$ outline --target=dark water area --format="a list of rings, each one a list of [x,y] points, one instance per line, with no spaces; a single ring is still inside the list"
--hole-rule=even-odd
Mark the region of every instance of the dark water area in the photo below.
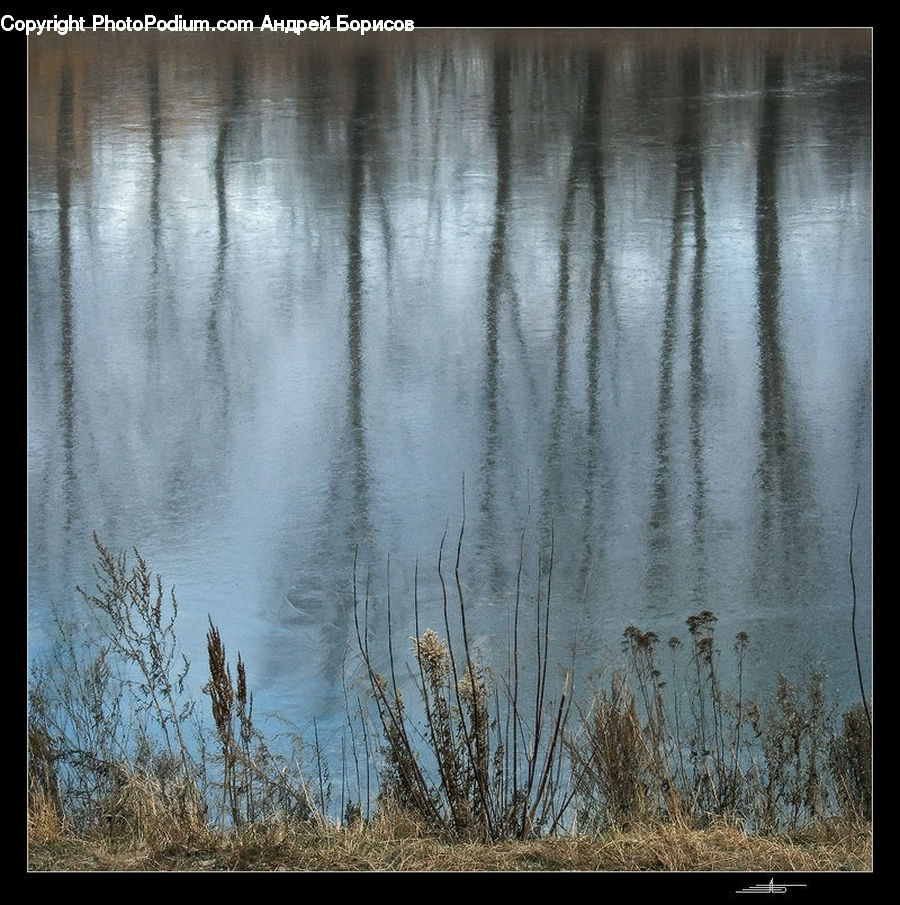
[[[230,653],[241,651],[260,711],[274,708],[299,723],[343,724],[344,684],[360,672],[351,600],[355,559],[360,586],[369,581],[373,637],[382,637],[388,586],[397,650],[408,651],[416,564],[421,627],[441,628],[437,557],[445,530],[452,563],[465,508],[461,577],[473,634],[488,658],[505,656],[521,548],[527,600],[552,571],[553,656],[583,678],[614,668],[626,626],[684,637],[687,617],[711,609],[725,659],[737,631],[750,634],[747,682],[762,690],[811,661],[825,666],[831,691],[845,702],[859,698],[851,625],[850,522],[858,487],[854,556],[863,675],[868,686],[871,652],[872,185],[871,42],[869,31],[420,31],[404,35],[42,36],[29,43],[28,338],[28,628],[32,658],[52,644],[52,608],[79,616],[77,586],[92,584],[92,531],[111,549],[137,547],[179,597],[181,636],[202,686],[208,618],[218,625]]]

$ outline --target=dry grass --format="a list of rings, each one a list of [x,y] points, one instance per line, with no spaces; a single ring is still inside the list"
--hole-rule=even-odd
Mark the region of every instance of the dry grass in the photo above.
[[[118,843],[102,839],[73,839],[34,843],[29,853],[29,868],[33,871],[469,871],[800,871],[870,871],[873,862],[869,828],[840,823],[798,836],[751,837],[723,823],[697,831],[670,824],[602,835],[594,838],[577,836],[523,842],[506,841],[493,844],[469,843],[450,844],[420,832],[412,822],[384,823],[368,827],[320,829],[290,825],[245,828],[223,836],[211,833],[190,846],[152,846],[146,843]]]
[[[43,845],[55,843],[63,837],[64,833],[63,821],[56,806],[44,790],[31,791],[29,796],[28,819],[28,836],[34,845]]]
[[[848,710],[838,727],[825,706],[820,673],[795,686],[780,676],[775,697],[762,704],[742,698],[739,668],[747,637],[739,634],[737,696],[724,693],[716,668],[713,613],[691,617],[690,708],[665,700],[663,675],[654,658],[658,637],[631,626],[624,635],[631,671],[601,688],[569,727],[568,676],[556,702],[549,699],[547,660],[550,601],[549,574],[536,593],[529,670],[535,670],[537,694],[521,695],[519,645],[524,633],[517,585],[509,670],[500,684],[469,645],[462,586],[456,574],[457,648],[453,648],[448,588],[441,570],[445,638],[419,627],[417,589],[414,649],[426,731],[407,717],[396,677],[388,581],[387,676],[376,673],[370,654],[369,597],[354,600],[358,643],[383,733],[380,763],[360,704],[364,751],[353,745],[359,797],[361,772],[382,771],[371,803],[341,799],[341,825],[335,821],[329,768],[315,735],[314,759],[319,791],[314,796],[301,763],[302,739],[292,739],[291,755],[275,754],[252,720],[252,699],[240,654],[234,683],[222,640],[212,623],[208,637],[213,732],[186,696],[174,629],[177,601],[166,599],[137,550],[133,567],[98,544],[98,596],[82,596],[108,619],[108,632],[93,646],[64,645],[57,669],[36,669],[29,691],[28,864],[32,871],[717,871],[866,871],[871,869],[871,724],[868,706]],[[189,749],[182,730],[197,729],[196,749]],[[432,761],[421,758],[421,745],[431,746]],[[347,764],[337,781],[347,783]]]

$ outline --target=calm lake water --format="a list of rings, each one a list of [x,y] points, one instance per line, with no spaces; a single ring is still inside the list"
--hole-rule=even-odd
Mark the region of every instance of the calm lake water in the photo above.
[[[771,689],[779,670],[799,679],[805,656],[826,666],[831,690],[849,702],[859,697],[851,630],[850,525],[858,486],[854,556],[862,666],[868,684],[871,643],[872,150],[870,32],[422,31],[400,36],[116,35],[29,39],[28,620],[31,656],[47,651],[53,607],[78,616],[76,585],[92,586],[92,532],[113,549],[137,547],[179,599],[181,632],[198,690],[206,679],[205,632],[212,617],[232,657],[240,650],[258,705],[324,731],[343,724],[344,690],[360,672],[352,610],[354,556],[360,588],[369,582],[373,646],[384,637],[388,586],[397,652],[410,649],[416,561],[421,627],[443,628],[436,561],[445,529],[451,573],[465,504],[461,575],[471,629],[488,657],[505,656],[520,548],[524,549],[522,599],[530,608],[552,569],[553,660],[575,665],[577,682],[614,667],[626,626],[686,637],[687,616],[714,611],[724,659],[738,630],[749,633],[748,682]]]

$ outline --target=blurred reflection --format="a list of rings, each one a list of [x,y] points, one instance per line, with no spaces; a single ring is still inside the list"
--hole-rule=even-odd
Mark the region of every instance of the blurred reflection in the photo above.
[[[162,240],[161,230],[160,189],[162,174],[162,122],[158,60],[154,57],[147,65],[148,97],[148,114],[150,134],[151,177],[150,182],[149,215],[152,240],[152,274],[155,282],[159,279],[161,246]]]
[[[760,488],[760,515],[758,551],[767,551],[757,565],[761,584],[776,580],[786,591],[796,582],[804,565],[805,551],[810,542],[801,526],[805,510],[810,511],[810,502],[801,491],[806,453],[800,442],[796,411],[792,403],[781,321],[782,295],[781,229],[779,215],[779,174],[782,150],[782,104],[784,89],[784,59],[778,51],[766,54],[764,69],[764,90],[759,130],[756,182],[756,248],[758,272],[757,327],[759,396],[760,400],[758,477]]]
[[[75,430],[76,414],[75,399],[76,383],[75,378],[76,366],[74,350],[71,218],[71,172],[74,156],[73,113],[73,80],[71,70],[66,67],[61,70],[57,122],[56,163],[56,183],[58,206],[58,263],[61,321],[61,367],[62,389],[60,408],[62,424],[62,443],[65,464],[64,477],[65,510],[64,525],[67,529],[72,525],[77,496],[78,478],[75,453]]]
[[[245,65],[240,57],[235,57],[232,62],[230,91],[226,102],[222,104],[215,148],[214,171],[217,234],[215,268],[207,321],[207,358],[210,363],[209,386],[211,394],[221,398],[221,417],[224,424],[229,416],[229,369],[224,347],[223,328],[223,316],[231,308],[226,297],[227,256],[229,245],[228,174],[229,154],[247,104],[248,89]]]
[[[600,512],[610,504],[609,451],[605,435],[601,397],[601,334],[604,324],[601,286],[605,274],[606,260],[604,157],[602,143],[602,124],[605,68],[605,57],[600,52],[591,52],[587,60],[587,88],[584,119],[581,131],[579,159],[586,172],[592,206],[591,229],[591,265],[588,304],[589,308],[588,335],[586,346],[587,406],[587,435],[583,517],[585,531],[583,556],[579,579],[581,602],[586,599],[592,569],[603,569],[605,564],[601,557],[605,546],[606,532],[601,521],[597,536],[592,536],[596,529],[597,491],[601,491],[599,506]]]
[[[365,596],[369,570],[381,564],[374,562],[371,514],[372,478],[367,440],[365,388],[366,366],[366,262],[363,250],[363,229],[368,180],[371,176],[370,157],[376,132],[374,121],[377,105],[377,60],[372,54],[361,54],[353,64],[353,103],[348,121],[346,155],[347,166],[346,269],[346,339],[347,367],[342,430],[337,438],[322,528],[317,546],[317,556],[347,566],[353,562],[353,548],[358,547],[360,599]],[[326,581],[300,587],[289,595],[289,600],[310,623],[319,629],[323,647],[318,651],[321,674],[338,690],[352,616],[347,595],[334,596],[334,586],[346,585],[348,574],[337,584],[330,575]]]
[[[509,288],[509,265],[507,259],[507,231],[513,167],[511,140],[510,76],[511,58],[506,48],[500,46],[493,57],[492,109],[491,120],[496,160],[496,185],[493,203],[493,226],[487,272],[487,283],[484,312],[485,350],[484,379],[484,454],[481,475],[483,490],[481,495],[483,523],[481,529],[483,555],[488,557],[494,586],[499,587],[500,569],[498,552],[492,541],[501,534],[498,507],[498,470],[502,465],[500,454],[502,440],[500,420],[501,370],[501,332],[500,323],[504,291]]]
[[[703,154],[701,56],[697,50],[682,55],[682,76],[685,105],[680,152],[686,156],[693,201],[694,253],[690,309],[690,386],[689,397],[691,452],[691,469],[693,488],[692,521],[693,541],[693,595],[696,607],[706,600],[708,572],[706,537],[708,532],[707,519],[707,483],[704,453],[708,441],[704,434],[704,404],[706,393],[706,372],[704,362],[704,328],[706,317],[704,288],[707,245],[706,234],[706,217],[703,186]]]
[[[703,196],[701,63],[698,50],[684,51],[681,60],[681,112],[680,129],[675,148],[675,180],[671,243],[663,324],[655,441],[656,462],[650,520],[650,587],[655,599],[671,598],[674,591],[673,561],[679,550],[673,536],[673,516],[678,448],[671,435],[671,423],[677,408],[675,396],[675,376],[679,292],[683,253],[686,246],[686,223],[690,217],[693,230],[693,272],[690,297],[689,375],[690,450],[692,482],[692,533],[694,548],[693,595],[698,601],[703,599],[705,482],[703,461],[702,406],[704,389],[703,348],[703,290],[705,251],[705,212]]]
[[[162,557],[166,580],[192,584],[181,603],[203,646],[207,612],[278,682],[333,705],[347,633],[346,589],[357,544],[362,575],[432,557],[444,522],[459,513],[461,473],[472,520],[463,555],[474,602],[507,600],[523,521],[540,544],[554,525],[558,635],[590,629],[584,657],[619,639],[624,625],[676,633],[688,607],[764,621],[772,664],[787,665],[800,641],[815,643],[841,672],[847,507],[835,488],[867,487],[870,449],[870,51],[868,39],[855,33],[645,32],[430,33],[404,36],[318,36],[113,42],[72,35],[35,42],[29,64],[29,558],[35,564],[31,607],[47,620],[45,587],[65,601],[79,577],[55,551],[98,528],[115,526],[113,541]],[[804,607],[824,615],[813,639],[797,636]],[[872,588],[861,579],[861,605],[868,606]]]
[[[374,56],[366,54],[357,58],[354,69],[354,103],[349,125],[348,154],[349,165],[347,239],[347,288],[348,294],[347,339],[348,364],[346,405],[347,431],[347,478],[351,492],[350,522],[346,527],[348,543],[369,539],[372,528],[369,515],[371,477],[367,452],[364,398],[364,280],[365,266],[362,248],[362,227],[368,156],[373,130],[371,120],[375,113],[376,63]]]

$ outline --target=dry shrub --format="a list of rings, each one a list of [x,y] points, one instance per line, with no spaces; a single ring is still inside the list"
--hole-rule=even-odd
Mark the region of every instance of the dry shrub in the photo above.
[[[58,839],[64,830],[64,813],[55,766],[55,757],[52,740],[46,728],[32,724],[29,728],[28,737],[28,823],[29,839],[33,842],[46,842]]]
[[[415,815],[427,826],[456,841],[495,841],[556,832],[568,806],[563,765],[565,728],[571,705],[571,673],[566,673],[557,700],[549,698],[548,661],[553,543],[544,573],[540,559],[538,590],[530,620],[534,695],[526,702],[520,667],[520,643],[520,623],[526,620],[518,581],[511,615],[513,625],[509,661],[499,673],[485,663],[470,637],[468,609],[459,572],[465,521],[465,507],[457,547],[453,595],[443,567],[444,539],[438,555],[437,574],[440,583],[444,636],[431,629],[419,633],[418,566],[412,595],[416,634],[412,639],[416,666],[410,668],[415,695],[424,712],[425,727],[417,726],[408,713],[399,689],[394,653],[390,576],[386,596],[388,674],[377,672],[370,650],[369,589],[360,599],[354,565],[353,606],[357,642],[384,739],[385,766],[381,774],[382,798]]]
[[[373,818],[369,823],[364,832],[380,839],[391,839],[396,840],[434,838],[435,834],[434,828],[425,823],[416,811],[399,806],[395,801],[389,798],[380,799]]]
[[[166,768],[158,766],[153,770],[142,770],[120,765],[115,770],[115,793],[106,800],[102,821],[98,828],[105,838],[122,838],[141,841],[153,846],[184,845],[208,836],[205,808],[198,806],[199,797],[196,789],[189,786],[180,777],[166,781]]]
[[[27,820],[28,824],[28,838],[30,843],[39,845],[58,841],[64,836],[65,826],[62,816],[57,808],[55,803],[44,790],[29,783],[28,810]]]
[[[842,730],[832,744],[830,752],[830,765],[835,780],[836,792],[843,814],[851,820],[871,822],[872,816],[872,732],[865,707],[859,702],[843,714]]]
[[[581,799],[591,804],[582,810],[581,823],[589,825],[621,827],[649,816],[651,801],[648,795],[651,764],[633,695],[621,678],[616,678],[612,692],[601,691],[594,697],[590,709],[582,714],[578,733],[569,741],[569,751]]]

